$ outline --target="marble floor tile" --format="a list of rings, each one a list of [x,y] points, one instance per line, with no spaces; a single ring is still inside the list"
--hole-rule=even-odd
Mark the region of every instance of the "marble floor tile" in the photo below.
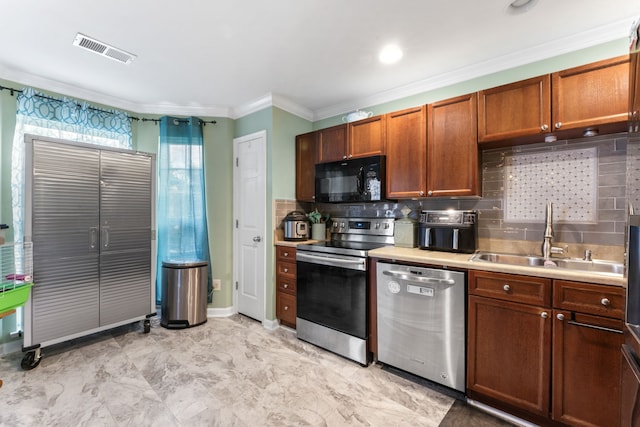
[[[227,318],[212,318],[202,325],[190,329],[174,330],[159,327],[159,319],[153,319],[150,333],[144,335],[140,324],[129,325],[45,348],[40,366],[30,371],[20,369],[21,352],[0,358],[0,376],[5,383],[0,392],[0,425],[25,426],[287,426],[498,426],[507,425],[421,383],[374,364],[366,368],[296,338],[293,331],[283,328],[270,332],[257,322],[237,315]]]

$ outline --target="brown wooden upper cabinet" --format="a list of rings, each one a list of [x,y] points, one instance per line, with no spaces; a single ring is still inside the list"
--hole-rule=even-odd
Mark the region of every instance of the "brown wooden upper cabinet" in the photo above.
[[[385,115],[380,115],[349,123],[347,132],[348,138],[348,150],[346,154],[346,158],[350,158],[365,157],[385,154],[386,140],[386,135],[385,131],[386,125]]]
[[[551,76],[547,75],[533,78],[485,90],[478,92],[478,142],[485,142],[507,140],[530,135],[538,135],[549,131],[551,120]]]
[[[385,154],[385,143],[386,139],[385,128],[385,117],[381,115],[360,120],[346,124],[324,129],[318,131],[318,162],[321,163],[361,157],[365,157]]]
[[[428,119],[427,132],[427,196],[435,197],[442,196],[480,196],[479,171],[479,154],[477,140],[477,95],[473,93],[429,104],[427,114]]]
[[[296,136],[296,200],[313,202],[315,198],[315,165],[317,162],[317,144],[318,132],[312,132]]]
[[[622,56],[558,72],[552,74],[552,110],[553,130],[559,130],[592,127],[619,122],[626,123],[628,118],[629,64],[629,55]]]
[[[317,162],[321,163],[342,160],[344,157],[347,150],[347,124],[342,124],[317,131],[317,156],[318,154]]]
[[[478,92],[478,142],[488,147],[502,141],[542,142],[540,137],[549,134],[556,134],[561,137],[570,138],[582,136],[588,128],[600,134],[625,131],[628,116],[629,56],[626,55],[601,61],[485,90]]]
[[[426,106],[422,106],[386,114],[386,151],[387,197],[393,199],[425,197],[426,191],[427,151],[426,136]]]

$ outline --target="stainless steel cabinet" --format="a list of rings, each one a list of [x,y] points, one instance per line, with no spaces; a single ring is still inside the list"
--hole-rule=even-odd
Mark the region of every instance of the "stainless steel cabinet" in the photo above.
[[[48,345],[142,319],[155,311],[154,224],[153,206],[154,202],[155,156],[150,154],[110,149],[37,137],[31,137],[26,142],[26,185],[25,239],[34,242],[34,285],[31,298],[25,307],[25,348]]]

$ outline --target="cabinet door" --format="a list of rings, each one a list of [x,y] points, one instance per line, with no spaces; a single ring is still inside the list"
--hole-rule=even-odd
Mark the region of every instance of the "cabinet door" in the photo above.
[[[119,152],[101,151],[101,190],[100,194],[101,206],[100,301],[100,322],[103,326],[149,314],[152,310],[151,285],[151,264],[152,221],[151,210],[154,203],[152,184],[152,164],[150,156]]]
[[[317,136],[317,131],[296,136],[296,200],[313,202],[315,197],[315,166],[317,158],[317,145],[316,140]]]
[[[426,106],[386,114],[386,134],[387,144],[386,151],[387,197],[393,199],[423,197],[426,193],[427,146],[426,141]]]
[[[385,129],[385,116],[377,116],[353,122],[348,124],[348,135],[349,141],[348,158],[363,157],[385,154],[385,142],[386,138]]]
[[[442,101],[428,105],[427,176],[427,196],[467,196],[480,195],[478,167],[479,155],[477,140],[477,97],[475,93]]]
[[[277,292],[276,297],[276,315],[279,320],[281,324],[291,327],[295,329],[296,325],[296,297],[288,293],[281,292]]]
[[[27,341],[30,335],[25,335],[25,345],[29,346],[81,333],[99,326],[99,260],[100,242],[99,238],[100,208],[99,202],[100,184],[99,169],[100,161],[98,149],[75,147],[64,143],[34,140],[33,145],[32,171],[27,172],[27,185],[31,182],[31,193],[28,186],[26,194],[31,196],[32,213],[26,224],[25,235],[29,235],[29,225],[32,231],[34,280],[37,285],[32,288],[31,307],[31,342]]]
[[[624,341],[622,331],[623,321],[559,310],[554,310],[553,351],[553,370],[552,387],[553,403],[552,416],[554,420],[577,426],[619,426],[621,401],[620,390],[621,366],[621,347]]]
[[[346,158],[347,150],[347,125],[345,124],[323,129],[318,131],[317,141],[318,147],[318,162],[321,163],[342,160]]]
[[[550,397],[551,347],[551,327],[550,310],[538,307],[470,295],[468,311],[468,370],[467,381],[468,395],[475,399],[487,397],[544,417],[548,417]]]
[[[550,131],[551,115],[551,79],[549,74],[478,92],[478,143],[510,139],[530,135],[536,135]]]
[[[552,74],[552,117],[554,130],[561,130],[595,126],[619,122],[625,124],[628,118],[629,80],[629,55],[618,57],[558,72]]]

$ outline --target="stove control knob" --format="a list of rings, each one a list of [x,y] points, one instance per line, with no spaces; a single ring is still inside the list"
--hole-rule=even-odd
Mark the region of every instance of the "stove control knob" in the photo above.
[[[377,229],[381,228],[380,227],[380,224],[379,223],[375,223],[375,224],[374,228]]]
[[[343,229],[345,228],[346,224],[343,222],[340,223],[340,228]]]

